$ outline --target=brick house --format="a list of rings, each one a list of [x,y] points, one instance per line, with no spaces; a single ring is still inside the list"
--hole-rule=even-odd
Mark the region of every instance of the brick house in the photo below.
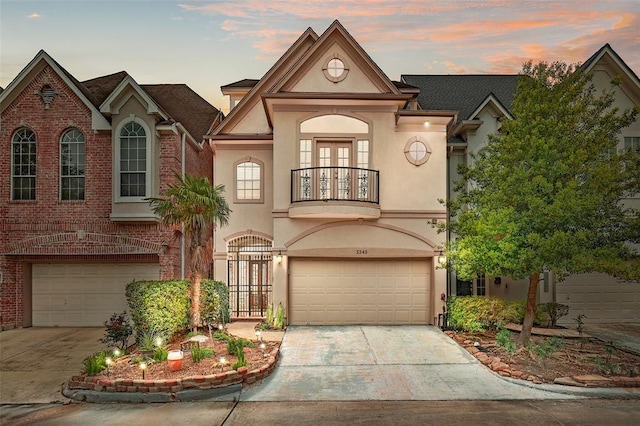
[[[202,137],[221,116],[220,112],[184,84],[140,85],[125,71],[80,82],[45,52],[41,51],[0,94],[0,152],[6,153],[0,157],[0,322],[3,327],[38,326],[100,326],[112,313],[125,309],[124,286],[134,279],[161,279],[188,276],[189,272],[182,240],[174,237],[174,230],[160,224],[143,198],[159,195],[174,178],[174,173],[187,173],[212,178],[212,151]]]

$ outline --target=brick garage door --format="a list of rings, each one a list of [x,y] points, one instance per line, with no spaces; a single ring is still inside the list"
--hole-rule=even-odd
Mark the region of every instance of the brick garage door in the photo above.
[[[586,315],[585,323],[599,323],[636,322],[640,321],[640,283],[619,282],[614,278],[606,274],[594,273],[572,275],[565,280],[557,284],[557,290],[556,299],[558,303],[567,304],[570,308],[568,315],[560,320],[560,324],[569,324],[575,326],[574,318],[581,314]]]
[[[342,324],[427,324],[431,316],[429,310],[431,260],[320,260],[290,259],[289,322],[296,325],[315,324],[321,325]]]
[[[120,312],[127,309],[125,294],[126,284],[134,280],[159,279],[159,264],[115,263],[113,264],[34,264],[32,270],[32,326],[101,326],[115,312]]]

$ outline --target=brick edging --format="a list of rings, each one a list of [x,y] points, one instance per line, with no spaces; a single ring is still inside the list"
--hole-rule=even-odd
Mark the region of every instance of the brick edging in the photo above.
[[[277,348],[268,355],[267,362],[259,368],[249,371],[247,367],[241,367],[237,369],[204,376],[192,376],[179,379],[144,380],[120,379],[109,380],[96,376],[76,375],[66,382],[64,386],[65,390],[85,390],[101,392],[140,393],[152,393],[157,392],[174,393],[190,389],[196,389],[205,390],[239,384],[250,384],[268,377],[275,368],[279,355],[279,348]]]
[[[529,381],[535,384],[540,384],[544,383],[538,377],[516,370],[512,370],[508,364],[504,362],[498,357],[491,357],[474,346],[472,342],[457,336],[455,332],[449,331],[443,332],[473,356],[482,364],[500,376]],[[603,388],[630,387],[628,388],[640,387],[640,377],[629,377],[619,376],[605,377],[597,375],[589,375],[585,376],[576,376],[569,378],[557,378],[555,384],[570,386],[587,387],[592,388],[596,387]]]

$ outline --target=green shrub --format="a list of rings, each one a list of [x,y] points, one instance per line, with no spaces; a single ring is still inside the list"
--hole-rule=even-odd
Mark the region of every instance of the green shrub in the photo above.
[[[165,281],[135,281],[127,285],[126,292],[127,301],[132,313],[132,319],[138,332],[149,329],[160,331],[168,338],[187,329],[189,325],[190,300],[189,293],[190,282],[185,280],[167,280]],[[225,322],[229,322],[229,298],[227,286],[223,283],[210,280],[201,280],[201,309],[206,313],[208,321],[213,318],[217,321],[221,320]]]
[[[138,348],[142,350],[146,350],[151,351],[162,344],[158,345],[158,340],[163,341],[163,332],[159,331],[152,328],[147,328],[142,330],[138,330],[137,337]]]
[[[274,320],[273,304],[269,304],[267,307],[265,315],[265,323],[269,325],[273,324]]]
[[[128,346],[128,341],[133,332],[133,329],[130,322],[126,316],[126,312],[124,310],[121,314],[113,313],[109,320],[104,322],[105,330],[105,334],[104,338],[100,339],[100,342],[110,346],[114,346],[124,351]]]
[[[242,352],[244,347],[254,347],[255,345],[250,341],[246,339],[238,337],[228,336],[223,340],[227,340],[227,352],[230,354],[237,354],[238,352]]]
[[[537,310],[540,315],[546,316],[548,326],[555,327],[557,324],[558,319],[568,315],[569,310],[569,306],[564,304],[560,304],[555,302],[548,302],[546,303],[538,304],[538,308]]]
[[[508,354],[512,354],[516,352],[517,345],[512,338],[512,333],[508,329],[500,327],[496,336],[496,342],[499,346],[504,347]]]
[[[516,321],[516,307],[510,305],[505,301],[501,299],[481,296],[468,296],[466,297],[451,297],[448,302],[449,326],[455,329],[471,332],[483,332],[490,329],[495,330],[499,326],[505,323]]]
[[[204,324],[212,325],[218,323],[226,324],[230,322],[229,295],[229,290],[226,284],[218,281],[208,280],[202,280],[201,285],[201,317]]]
[[[170,337],[188,328],[189,322],[189,282],[185,280],[177,280],[173,281],[135,281],[127,285],[126,292],[127,300],[132,313],[132,319],[138,332],[149,329],[154,330],[162,330]]]
[[[89,376],[94,376],[98,374],[102,371],[107,368],[106,360],[107,356],[107,352],[101,351],[93,354],[83,360],[84,368],[84,372]]]

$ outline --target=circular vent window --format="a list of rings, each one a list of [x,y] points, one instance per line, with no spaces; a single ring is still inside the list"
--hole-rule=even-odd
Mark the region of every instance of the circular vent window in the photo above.
[[[407,159],[411,164],[418,166],[423,164],[427,162],[431,154],[431,150],[426,141],[417,135],[416,137],[410,139],[405,145],[404,153]]]

